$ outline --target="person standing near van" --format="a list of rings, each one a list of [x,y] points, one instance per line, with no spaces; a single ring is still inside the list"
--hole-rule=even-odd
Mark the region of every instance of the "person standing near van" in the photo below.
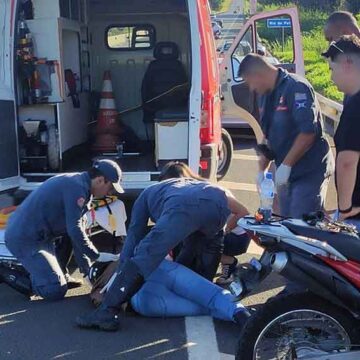
[[[339,90],[349,96],[348,100],[345,102],[343,111],[334,138],[336,150],[336,184],[338,199],[338,216],[339,220],[345,220],[355,225],[359,231],[360,229],[360,121],[358,109],[360,98],[360,38],[355,35],[346,35],[341,37],[338,41],[331,43],[327,51],[321,55],[328,59],[332,75],[332,79]]]
[[[345,11],[336,11],[330,15],[326,21],[324,28],[324,35],[326,39],[329,43],[339,40],[341,36],[346,35],[355,35],[360,38],[360,29],[357,23],[356,19],[352,13]]]
[[[345,11],[336,11],[331,14],[327,20],[324,27],[324,35],[326,39],[329,43],[339,40],[341,36],[348,35],[355,35],[360,38],[360,29],[358,25],[355,17],[352,13]],[[350,99],[350,95],[344,94],[343,105]]]
[[[273,160],[276,166],[275,181],[281,215],[297,218],[301,218],[303,214],[322,209],[325,199],[328,181],[333,169],[333,157],[328,143],[323,134],[321,113],[312,87],[306,80],[268,63],[264,57],[254,54],[249,54],[243,59],[238,73],[246,82],[252,91],[256,92],[259,96],[260,124],[264,134],[264,142],[258,146],[260,154],[259,167],[259,172],[257,180],[258,186],[261,182],[265,170]]]
[[[67,233],[71,240],[75,258],[81,272],[87,276],[92,261],[106,262],[117,260],[119,256],[114,254],[99,252],[90,241],[85,231],[85,215],[88,210],[92,197],[104,197],[115,190],[122,194],[123,190],[120,184],[121,178],[121,171],[118,165],[110,160],[99,160],[88,172],[67,174],[55,176],[47,180],[36,190],[31,193],[16,210],[10,218],[5,234],[5,242],[7,247],[30,275],[31,287],[28,294],[34,293],[48,300],[58,300],[64,297],[68,288],[67,283],[56,256],[54,239],[63,234]],[[0,268],[0,276],[10,270]]]
[[[243,210],[242,206],[230,193],[218,186],[191,178],[176,178],[162,181],[149,187],[142,192],[134,204],[132,215],[127,237],[121,254],[119,267],[111,285],[106,293],[101,305],[93,312],[77,317],[76,322],[80,328],[95,328],[106,331],[116,331],[119,327],[118,315],[121,310],[121,305],[131,299],[133,295],[139,291],[144,283],[159,266],[169,252],[196,232],[203,234],[202,240],[209,248],[214,240],[216,244],[219,232],[223,230],[228,218],[231,213],[237,214]],[[149,218],[155,224],[147,235],[146,233]],[[244,317],[249,316],[248,312],[244,310]]]

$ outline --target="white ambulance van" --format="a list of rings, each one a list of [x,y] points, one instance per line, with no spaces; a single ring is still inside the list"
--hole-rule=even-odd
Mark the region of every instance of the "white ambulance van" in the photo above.
[[[207,0],[0,0],[0,194],[13,189],[25,192],[31,191],[48,178],[59,173],[86,170],[96,158],[111,158],[119,163],[124,173],[123,181],[127,196],[135,195],[157,179],[161,166],[170,160],[186,161],[191,168],[206,177],[215,179],[221,139],[219,74]]]

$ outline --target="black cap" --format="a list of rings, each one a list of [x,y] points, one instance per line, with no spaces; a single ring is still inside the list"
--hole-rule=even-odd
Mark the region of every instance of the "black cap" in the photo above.
[[[352,36],[345,36],[341,37],[338,41],[330,43],[330,45],[327,51],[323,52],[322,55],[323,56],[327,58],[331,58],[331,60],[334,60],[339,54],[343,54],[356,53],[360,55],[360,40],[354,35],[350,35]]]
[[[111,160],[103,159],[105,160],[99,160],[94,163],[93,167],[101,172],[107,180],[112,182],[113,185],[115,190],[119,193],[124,193],[124,190],[121,185],[122,176],[122,172],[118,164],[115,162]]]

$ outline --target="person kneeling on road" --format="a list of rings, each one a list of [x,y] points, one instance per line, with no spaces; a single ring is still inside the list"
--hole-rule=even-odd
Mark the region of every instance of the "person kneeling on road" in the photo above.
[[[250,243],[250,238],[244,230],[237,225],[237,221],[241,218],[249,214],[248,210],[244,207],[242,207],[242,211],[235,215],[235,214],[230,215],[225,229],[224,244],[224,248],[220,262],[221,262],[222,274],[216,281],[217,284],[224,285],[231,283],[233,280],[233,273],[235,272],[238,261],[235,256],[245,253]],[[186,164],[176,161],[178,162],[170,162],[165,165],[159,177],[159,181],[175,178],[187,177],[198,178],[198,176],[193,174],[193,173]],[[183,256],[180,255],[176,260],[186,265],[197,272],[211,280],[213,279],[214,275],[212,271],[217,270],[218,258],[217,257],[211,272],[212,276],[206,276],[201,270],[182,260]],[[190,254],[196,254],[196,249],[191,249],[187,251],[187,256]],[[204,249],[202,249],[200,257],[204,257]],[[209,268],[209,262],[207,262],[206,267]]]
[[[118,259],[119,255],[98,252],[89,239],[85,231],[85,214],[88,210],[92,197],[103,197],[110,194],[115,190],[120,193],[124,192],[120,184],[121,178],[121,170],[117,164],[110,160],[101,160],[96,162],[89,171],[81,173],[74,173],[55,176],[47,180],[36,190],[32,192],[16,210],[10,218],[5,234],[5,242],[7,247],[30,275],[30,279],[28,291],[29,296],[33,293],[49,300],[58,300],[64,297],[68,289],[67,283],[56,256],[54,239],[65,233],[71,238],[75,259],[82,273],[87,276],[92,261],[106,262]],[[0,278],[9,278],[9,269],[0,267]],[[6,283],[11,286],[11,282]]]
[[[231,214],[227,222],[225,229],[225,236],[219,237],[220,245],[224,251],[219,251],[211,256],[209,249],[200,248],[200,251],[196,248],[193,239],[189,239],[183,244],[184,248],[182,253],[178,254],[176,261],[180,262],[210,280],[212,280],[217,269],[219,260],[222,268],[222,275],[217,279],[216,283],[220,285],[225,285],[232,282],[234,273],[238,262],[235,256],[245,253],[249,244],[250,239],[246,232],[236,224],[240,218],[249,214],[248,210],[242,205],[241,211],[236,214]],[[185,163],[178,162],[169,162],[164,167],[159,177],[159,181],[175,178],[187,177],[198,178]],[[199,268],[199,266],[193,265],[188,259],[194,257],[196,263],[202,263],[205,261],[198,259],[211,258],[211,262],[207,261],[202,268],[208,269],[206,272]],[[217,249],[211,246],[215,251],[222,250],[218,247]],[[195,238],[199,239],[199,234],[195,234]]]
[[[165,273],[176,269],[167,268],[175,265],[161,264],[167,254],[179,244],[185,244],[184,249],[191,248],[191,242],[196,240],[194,233],[201,234],[200,238],[204,248],[210,250],[212,243],[218,249],[219,233],[224,227],[230,214],[237,214],[243,211],[243,207],[228,191],[204,181],[196,180],[189,173],[190,177],[172,178],[150,186],[141,193],[134,205],[127,237],[120,258],[120,263],[116,273],[104,297],[102,304],[94,311],[88,314],[77,317],[76,321],[78,326],[82,328],[95,328],[107,331],[116,331],[119,327],[118,315],[121,310],[121,305],[131,299],[142,287],[144,282],[152,279],[152,275],[157,269]],[[243,306],[237,317],[242,317],[243,321],[251,315]],[[146,233],[149,217],[155,224],[147,235]],[[178,258],[187,253],[181,250]],[[178,294],[177,298],[181,297],[185,294]],[[217,254],[217,265],[220,258]],[[209,270],[208,272],[206,277],[210,277]],[[204,306],[204,302],[197,305]],[[170,292],[176,292],[173,288]],[[190,299],[184,299],[187,303]],[[214,254],[210,254],[213,259]]]

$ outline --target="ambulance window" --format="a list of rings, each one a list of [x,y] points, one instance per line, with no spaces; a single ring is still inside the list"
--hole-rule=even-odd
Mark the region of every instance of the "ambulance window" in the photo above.
[[[294,60],[294,44],[293,27],[291,17],[287,15],[281,15],[274,18],[266,18],[257,20],[255,24],[256,32],[255,31],[256,43],[256,49],[258,54],[266,57],[267,61],[274,65],[278,65],[281,63],[292,63]]]
[[[251,25],[244,34],[234,51],[232,55],[232,61],[233,77],[235,81],[239,81],[243,80],[238,76],[238,73],[241,62],[246,55],[253,52],[253,28]]]
[[[113,26],[108,28],[106,34],[106,40],[108,48],[115,50],[129,50],[150,49],[154,47],[155,41],[155,30],[153,26],[149,25],[136,25],[132,26]]]

